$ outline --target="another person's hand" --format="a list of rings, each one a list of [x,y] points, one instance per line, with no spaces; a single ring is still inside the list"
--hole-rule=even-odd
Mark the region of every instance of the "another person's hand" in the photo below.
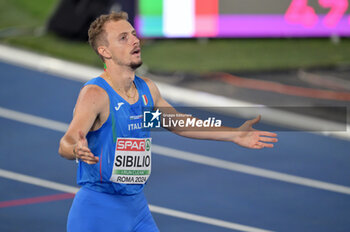
[[[248,120],[238,128],[233,139],[233,142],[243,147],[245,147],[255,149],[261,149],[265,147],[270,148],[274,147],[273,143],[278,141],[277,136],[277,134],[270,132],[264,131],[260,131],[253,128],[253,125],[259,122],[261,118],[260,114],[259,116],[251,120]]]
[[[73,152],[76,158],[80,160],[89,164],[96,164],[99,160],[99,158],[95,156],[94,155],[90,150],[88,147],[88,143],[87,140],[82,131],[79,131],[79,138],[78,142],[75,146],[73,150]]]

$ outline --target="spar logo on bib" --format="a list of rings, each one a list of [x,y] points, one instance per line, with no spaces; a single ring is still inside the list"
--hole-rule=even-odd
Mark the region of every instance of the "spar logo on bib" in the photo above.
[[[149,151],[151,147],[151,140],[150,139],[146,139],[145,143],[145,147],[146,151]]]
[[[150,147],[150,141],[149,139],[145,140],[135,139],[118,139],[117,144],[116,150],[123,151],[146,151],[144,150],[149,151]],[[146,150],[146,146],[148,149]]]

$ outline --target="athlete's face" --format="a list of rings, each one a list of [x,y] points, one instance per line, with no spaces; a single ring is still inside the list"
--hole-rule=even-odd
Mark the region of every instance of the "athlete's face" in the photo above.
[[[124,20],[118,21],[111,21],[105,24],[105,30],[107,33],[107,39],[109,43],[107,47],[111,54],[111,57],[116,64],[123,66],[128,66],[134,70],[142,65],[140,45],[140,42],[136,35],[136,31],[128,21]]]

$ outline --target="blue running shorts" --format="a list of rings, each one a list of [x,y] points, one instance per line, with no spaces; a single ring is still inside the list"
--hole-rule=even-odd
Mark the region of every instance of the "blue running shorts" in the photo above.
[[[78,192],[75,197],[68,216],[67,228],[67,232],[159,232],[159,231],[151,214],[145,197],[143,191],[134,195],[122,195],[103,193],[92,190],[85,187],[82,187]]]

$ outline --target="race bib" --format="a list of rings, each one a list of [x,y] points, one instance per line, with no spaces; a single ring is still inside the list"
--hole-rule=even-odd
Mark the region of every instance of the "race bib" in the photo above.
[[[151,173],[151,138],[118,138],[117,140],[115,153],[114,162],[112,173],[110,180],[115,183],[132,184],[145,184]]]

